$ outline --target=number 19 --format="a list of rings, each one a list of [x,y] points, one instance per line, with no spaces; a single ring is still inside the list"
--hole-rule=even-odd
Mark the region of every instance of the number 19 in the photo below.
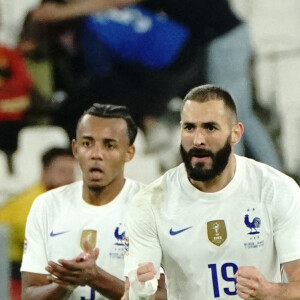
[[[235,283],[236,283],[235,279],[233,275],[237,272],[238,268],[237,264],[231,263],[224,263],[221,267],[221,271],[222,279],[227,282],[233,282],[234,284],[234,290],[230,290],[228,287],[224,288],[225,295],[226,294],[232,296],[232,295],[236,295]],[[215,264],[210,264],[207,266],[211,269],[212,281],[213,285],[214,297],[216,298],[220,297],[219,281],[218,278],[217,265]]]

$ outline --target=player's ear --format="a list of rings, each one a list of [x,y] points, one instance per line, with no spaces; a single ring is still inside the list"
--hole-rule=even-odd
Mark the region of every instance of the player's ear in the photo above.
[[[237,122],[237,123],[233,125],[232,130],[231,137],[232,145],[234,145],[238,143],[241,139],[244,131],[244,127],[242,123],[241,122]]]
[[[130,145],[130,147],[129,145],[125,156],[125,162],[129,162],[134,157],[135,151],[135,147],[134,145]]]
[[[75,158],[77,159],[77,142],[74,138],[72,141],[72,151]]]

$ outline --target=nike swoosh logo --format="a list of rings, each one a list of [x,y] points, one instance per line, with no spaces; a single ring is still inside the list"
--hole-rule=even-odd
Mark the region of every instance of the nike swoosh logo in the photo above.
[[[67,231],[66,231],[54,233],[53,230],[52,230],[50,234],[50,237],[55,237],[55,236],[63,234],[69,232]]]
[[[183,232],[191,228],[193,226],[189,226],[191,227],[184,228],[180,230],[177,231],[173,231],[172,227],[169,232],[171,236],[172,235],[173,236]]]

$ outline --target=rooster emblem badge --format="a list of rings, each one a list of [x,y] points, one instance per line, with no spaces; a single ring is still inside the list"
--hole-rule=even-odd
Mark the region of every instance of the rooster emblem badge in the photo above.
[[[249,220],[249,216],[247,213],[244,218],[244,222],[247,227],[250,228],[250,232],[247,234],[257,234],[261,233],[256,229],[260,227],[261,223],[261,219],[257,217],[256,217],[251,221]]]
[[[125,241],[125,231],[121,233],[119,233],[119,227],[117,227],[114,232],[114,235],[117,240],[117,241],[116,245],[123,246]]]

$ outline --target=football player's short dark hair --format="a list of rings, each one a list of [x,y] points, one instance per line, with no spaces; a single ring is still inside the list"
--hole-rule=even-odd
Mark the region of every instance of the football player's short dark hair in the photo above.
[[[137,127],[132,117],[129,112],[128,108],[125,106],[114,105],[110,104],[106,104],[94,103],[90,108],[86,110],[79,120],[78,123],[79,124],[83,116],[87,114],[102,118],[120,118],[126,121],[127,127],[128,136],[129,140],[129,144],[132,145],[134,143],[137,133]]]
[[[186,101],[190,100],[200,102],[206,102],[212,100],[219,100],[223,101],[225,105],[233,114],[236,119],[237,117],[237,109],[233,98],[228,91],[218,86],[211,84],[205,84],[207,85],[202,85],[194,88],[189,91],[183,100],[183,105]]]

